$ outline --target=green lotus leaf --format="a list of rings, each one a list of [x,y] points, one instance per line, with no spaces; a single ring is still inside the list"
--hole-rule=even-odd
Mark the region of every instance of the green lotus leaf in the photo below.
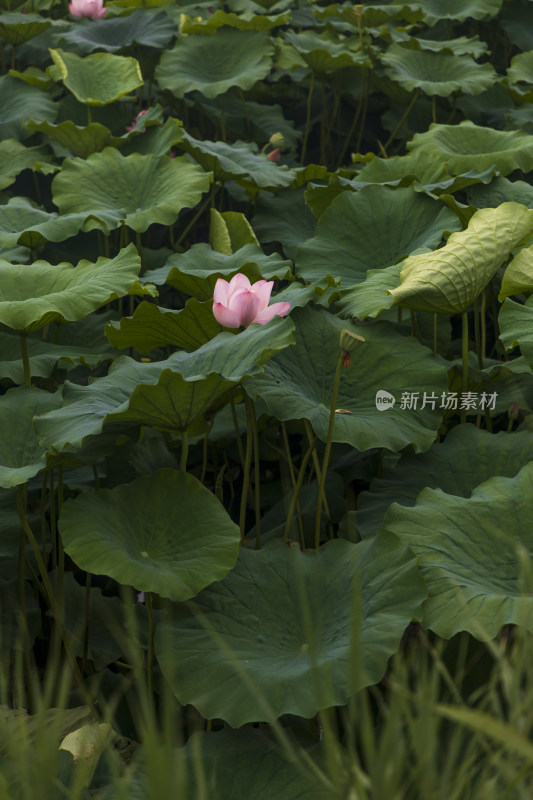
[[[19,173],[26,169],[30,169],[34,171],[44,171],[48,162],[52,161],[53,157],[42,147],[26,147],[16,140],[12,139],[8,139],[0,143],[0,190],[10,186],[15,180]],[[54,167],[54,169],[59,169],[59,167]]]
[[[8,75],[23,81],[31,85],[46,91],[54,82],[52,78],[44,71],[34,66],[28,66],[23,72],[13,69],[8,70]]]
[[[358,37],[354,37],[350,39],[342,38],[328,31],[321,34],[311,30],[307,30],[301,33],[297,33],[290,31],[284,32],[284,40],[294,48],[312,70],[317,73],[324,73],[354,66],[368,66],[370,62],[366,53],[361,50]]]
[[[313,236],[316,222],[304,200],[305,188],[298,189],[282,189],[273,194],[264,192],[260,194],[255,205],[255,211],[252,221],[253,229],[261,242],[280,242],[286,255],[293,260],[298,246]]]
[[[223,94],[234,86],[247,91],[258,81],[263,80],[270,72],[274,50],[273,44],[266,33],[258,31],[242,31],[223,27],[210,36],[187,36],[180,38],[172,50],[164,52],[156,71],[156,78],[161,88],[170,90],[178,99],[191,91],[198,91],[210,99]]]
[[[410,91],[421,89],[425,94],[446,97],[458,91],[468,94],[479,94],[496,82],[498,77],[493,67],[487,63],[482,65],[478,64],[469,56],[460,56],[443,52],[435,53],[428,50],[414,50],[405,48],[398,44],[392,44],[380,58],[388,67],[387,73],[393,80],[397,80],[402,86]]]
[[[329,790],[320,785],[314,774],[308,776],[296,765],[288,761],[279,748],[265,732],[252,729],[236,730],[227,727],[215,733],[194,733],[175,757],[181,757],[187,768],[187,786],[192,796],[197,796],[201,786],[205,786],[210,800],[241,800],[244,796],[256,800],[305,800],[328,800]],[[200,782],[198,776],[198,765],[200,758],[204,765],[209,764],[209,770],[204,779],[206,784]]]
[[[136,282],[141,265],[140,259],[133,244],[128,246],[112,259],[100,257],[95,264],[82,259],[76,267],[68,263],[50,264],[39,259],[30,265],[22,265],[0,262],[0,322],[15,330],[29,333],[38,330],[53,321],[66,322],[79,320],[109,302],[130,293],[142,295],[152,293]]]
[[[461,226],[456,215],[437,201],[417,193],[411,186],[393,191],[383,186],[369,186],[356,193],[344,192],[334,199],[319,219],[315,236],[299,247],[296,256],[296,273],[307,281],[319,279],[328,273],[341,278],[343,289],[365,280],[367,269],[390,266],[421,246],[431,247],[437,245],[446,231],[455,231]]]
[[[119,146],[125,155],[129,155],[138,153],[160,155],[168,155],[171,147],[179,143],[183,137],[184,133],[181,121],[171,117],[163,124],[159,125],[152,125],[144,130],[142,132],[143,136],[137,135],[141,132],[135,127],[135,131],[122,137]],[[142,131],[143,118],[141,116],[140,126]]]
[[[84,54],[92,52],[97,49],[101,49],[107,52],[115,53],[122,49],[136,45],[163,50],[167,47],[177,31],[174,23],[164,11],[154,13],[138,9],[126,16],[117,16],[104,19],[98,19],[85,23],[75,25],[70,31],[61,37],[61,42],[65,44],[68,48],[72,48]]]
[[[119,486],[114,489],[82,494],[64,504],[58,524],[65,550],[78,566],[90,573],[108,575],[122,584],[134,586],[140,591],[153,592],[176,601],[186,600],[214,581],[221,580],[235,564],[239,553],[240,529],[231,519],[217,498],[191,474],[163,468],[156,473]]]
[[[104,324],[109,318],[109,314],[89,315],[78,322],[56,329],[53,334],[50,332],[47,339],[43,339],[41,335],[31,335],[26,337],[31,377],[49,377],[57,363],[62,368],[80,364],[93,368],[106,360],[110,360],[119,354],[109,345],[104,335]],[[20,384],[24,382],[23,364],[21,358],[21,345],[19,335],[8,331],[0,333],[0,377],[9,379],[15,383]]]
[[[527,2],[516,2],[506,3],[500,18],[500,24],[507,35],[511,43],[517,47],[522,51],[528,51],[533,49],[533,7]]]
[[[31,135],[22,127],[22,123],[30,118],[40,121],[45,119],[50,121],[54,120],[57,114],[57,105],[48,94],[33,86],[29,85],[9,76],[0,77],[0,136],[2,140],[13,138],[18,140],[27,138]]]
[[[378,533],[387,509],[395,502],[403,506],[412,507],[423,488],[440,489],[448,495],[468,498],[476,487],[495,476],[513,477],[526,464],[533,459],[533,433],[529,431],[518,432],[510,435],[505,432],[491,434],[469,423],[451,429],[442,443],[433,445],[426,453],[416,455],[406,452],[394,466],[385,467],[380,477],[372,480],[369,491],[362,492],[357,499],[357,531],[364,538]]]
[[[366,164],[357,174],[357,183],[383,183],[405,185],[414,182],[403,183],[408,178],[412,177],[424,186],[428,185],[432,186],[448,180],[450,177],[443,161],[439,161],[423,150],[419,150],[404,156],[394,156],[387,159],[375,157]]]
[[[275,189],[289,186],[294,178],[294,172],[286,166],[279,166],[269,160],[266,155],[259,153],[258,147],[254,143],[236,142],[229,144],[221,141],[213,142],[205,140],[197,140],[185,133],[178,146],[187,152],[205,169],[213,172],[215,181],[232,179],[242,185],[267,189]]]
[[[82,58],[75,54],[56,49],[50,52],[59,75],[64,84],[80,102],[90,106],[102,106],[113,102],[144,84],[138,61],[133,58],[114,55],[107,53],[98,53]]]
[[[85,159],[94,152],[98,152],[108,146],[120,146],[124,140],[118,137],[114,137],[109,129],[99,123],[93,122],[84,127],[76,125],[72,120],[66,120],[56,125],[47,121],[37,122],[31,119],[24,126],[28,130],[41,132],[58,142],[62,146],[71,151],[74,155]]]
[[[501,177],[497,177],[487,185],[477,185],[470,188],[468,194],[470,201],[475,204],[478,208],[491,207],[495,207],[505,202],[517,202],[529,207],[533,207],[533,186],[521,180],[514,181]]]
[[[429,589],[429,597],[424,605],[423,624],[445,639],[464,629],[480,640],[494,639],[504,624],[522,624],[530,631],[533,626],[533,611],[530,586],[524,573],[533,554],[532,524],[533,514],[533,465],[530,461],[515,477],[493,477],[475,489],[469,499],[449,495],[440,490],[426,488],[419,494],[415,507],[407,508],[393,504],[384,518],[384,528],[395,533],[416,555]]]
[[[0,397],[0,426],[2,430],[0,441],[0,487],[8,488],[25,483],[46,467],[46,452],[40,445],[33,427],[33,417],[56,408],[61,405],[61,392],[52,394],[33,387],[23,385],[9,390]]]
[[[401,285],[391,291],[395,304],[418,310],[439,313],[451,313],[466,312],[509,256],[514,247],[533,234],[533,211],[517,203],[505,203],[495,209],[480,209],[473,215],[466,230],[452,234],[444,247],[431,253],[410,256],[403,263],[400,275]]]
[[[132,317],[123,317],[119,323],[112,323],[106,326],[106,335],[112,346],[122,349],[134,347],[142,354],[146,354],[159,347],[172,346],[187,350],[195,350],[221,332],[222,328],[213,316],[211,300],[203,303],[192,297],[181,311],[174,311],[162,308],[147,302],[142,302],[135,311]]]
[[[507,71],[507,77],[509,81],[513,83],[512,90],[522,96],[527,95],[529,100],[533,99],[533,94],[531,94],[531,84],[533,80],[533,51],[530,50],[514,56]],[[525,86],[521,85],[523,81],[527,84]]]
[[[223,26],[240,30],[267,31],[279,26],[289,24],[291,17],[290,12],[280,13],[270,16],[262,14],[255,14],[251,11],[240,15],[226,12],[219,8],[213,13],[204,19],[190,17],[184,14],[180,18],[180,34],[203,34],[210,35]]]
[[[474,58],[478,58],[488,53],[488,45],[477,36],[470,37],[460,36],[453,39],[443,40],[433,40],[417,37],[409,37],[409,45],[414,49],[420,49],[438,53],[443,51],[451,53],[457,56],[469,55]]]
[[[441,20],[453,20],[463,22],[470,17],[476,20],[482,20],[494,17],[499,13],[502,5],[502,0],[447,0],[445,5],[439,0],[410,0],[409,5],[411,9],[420,9],[424,14],[424,21],[431,26]]]
[[[203,416],[230,388],[248,377],[262,371],[262,364],[284,348],[294,343],[292,320],[277,317],[265,326],[253,325],[238,334],[222,333],[191,353],[177,352],[164,361],[143,363],[124,356],[115,361],[106,377],[95,380],[87,387],[65,381],[63,388],[63,405],[57,413],[43,415],[36,422],[41,440],[47,448],[60,451],[69,447],[73,449],[79,448],[88,436],[100,434],[104,424],[114,422],[139,422],[181,432]]]
[[[53,23],[51,19],[47,19],[39,14],[14,12],[0,13],[0,37],[9,44],[16,47],[30,40],[52,26]]]
[[[296,323],[296,346],[281,353],[265,365],[263,374],[248,379],[247,390],[251,395],[261,397],[271,414],[281,420],[306,419],[310,421],[316,434],[323,441],[327,440],[334,376],[340,353],[340,332],[345,328],[366,339],[349,367],[341,369],[337,407],[350,413],[335,414],[332,441],[348,443],[362,451],[374,447],[384,447],[396,452],[411,444],[416,451],[429,449],[435,438],[443,416],[436,400],[449,388],[445,368],[434,360],[429,350],[413,338],[400,335],[390,323],[382,322],[367,326],[355,326],[321,309],[295,309],[290,318]],[[417,396],[417,408],[402,407],[404,392]],[[378,403],[379,392],[391,394],[395,401],[386,408]]]
[[[517,130],[503,131],[476,125],[468,119],[457,125],[449,125],[431,124],[428,131],[415,134],[412,140],[406,144],[408,149],[414,152],[421,148],[427,151],[440,161],[445,161],[450,174],[460,174],[471,169],[482,171],[494,167],[504,176],[519,168],[525,173],[533,169],[533,136]]]
[[[11,247],[17,244],[34,249],[47,241],[59,242],[76,235],[82,226],[86,218],[86,214],[72,214],[60,216],[56,213],[47,211],[23,197],[14,197],[9,200],[7,204],[0,206],[0,247]]]
[[[231,255],[246,245],[251,244],[255,245],[259,247],[259,243],[252,228],[245,215],[240,212],[218,212],[215,208],[211,208],[211,214],[209,240],[212,248],[216,251],[227,255]]]
[[[235,728],[251,721],[271,721],[287,713],[309,718],[321,709],[346,703],[353,692],[382,679],[389,658],[397,649],[405,627],[418,612],[426,591],[411,554],[394,537],[385,536],[355,545],[341,540],[330,541],[319,550],[301,553],[298,547],[287,548],[278,542],[257,552],[242,548],[236,566],[222,582],[211,585],[190,604],[174,609],[173,617],[157,624],[155,640],[157,660],[179,703],[193,705],[205,718],[222,718]],[[357,594],[361,602],[362,616],[354,619]],[[359,641],[351,640],[360,623]],[[360,669],[355,671],[356,650]]]
[[[344,292],[338,302],[339,314],[343,317],[349,316],[363,320],[369,317],[376,317],[382,312],[392,307],[394,301],[390,290],[400,285],[401,280],[400,275],[402,263],[375,270],[368,270],[366,279]]]
[[[136,155],[124,156],[115,149],[108,147],[100,153],[95,153],[87,159],[68,159],[64,161],[62,169],[52,182],[52,197],[61,214],[84,212],[102,216],[108,226],[114,228],[124,222],[135,231],[142,233],[153,223],[173,225],[182,209],[194,207],[209,188],[210,175],[184,157],[172,159],[165,155]]]
[[[507,298],[504,302],[499,314],[498,321],[500,336],[507,350],[519,345],[522,354],[530,368],[533,369],[533,297],[530,297],[523,305]]]
[[[241,272],[251,279],[285,279],[291,277],[291,264],[277,254],[265,255],[260,248],[252,244],[247,244],[231,255],[216,252],[208,244],[200,243],[193,246],[183,254],[172,254],[163,267],[145,272],[144,279],[156,284],[167,284],[200,300],[211,300],[216,282],[220,276],[227,280],[234,275]]]
[[[533,291],[533,246],[529,246],[521,249],[508,265],[503,276],[502,281],[501,288],[498,299],[502,301],[507,297],[524,292],[528,293]]]

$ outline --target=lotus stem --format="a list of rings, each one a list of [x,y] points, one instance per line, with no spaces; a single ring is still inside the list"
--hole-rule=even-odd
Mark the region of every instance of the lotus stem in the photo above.
[[[317,480],[319,483],[321,474],[321,469],[319,463],[317,454],[315,449],[312,453],[313,463],[315,470]],[[312,428],[308,420],[304,420],[304,423],[309,443],[311,443],[314,435]],[[329,519],[330,516],[329,507],[327,501],[327,499],[324,495],[323,500],[324,510]]]
[[[281,426],[284,442],[287,460],[288,462],[289,472],[293,489],[293,493],[296,489],[296,478],[294,472],[294,468],[291,455],[289,441],[285,423],[281,420]],[[299,500],[297,497],[296,509],[300,538],[303,543],[304,540],[304,533]],[[303,476],[302,477],[302,483],[303,481]]]
[[[31,373],[30,366],[27,343],[27,334],[24,332],[20,332],[20,337],[22,358],[24,374],[24,383],[27,385],[31,385]]]
[[[481,311],[481,353],[482,363],[486,356],[486,297],[486,293],[484,290],[482,294]]]
[[[85,675],[87,670],[88,654],[89,631],[90,617],[90,601],[91,579],[90,573],[86,573],[86,578],[84,596],[84,628],[83,641],[82,664],[82,671]]]
[[[181,446],[180,467],[181,472],[187,472],[188,443],[188,435],[187,431],[183,431],[181,437]]]
[[[20,484],[17,491],[17,507],[20,521],[23,529],[30,543],[36,561],[47,598],[61,636],[68,660],[81,694],[95,716],[99,719],[99,715],[92,698],[86,687],[71,647],[69,640],[46,568],[35,537],[25,515],[24,500],[24,487]]]
[[[347,149],[354,133],[362,110],[366,89],[366,72],[365,74],[365,78],[362,82],[361,93],[353,120],[350,129],[346,138],[337,164],[337,169],[341,166]]]
[[[437,315],[436,311],[433,315],[433,355],[436,356],[437,354]]]
[[[214,184],[212,191],[208,195],[206,199],[203,203],[180,235],[174,246],[174,250],[178,248],[183,240],[202,214],[207,206],[214,200],[214,197],[219,188],[219,184]]]
[[[257,423],[255,415],[255,410],[253,402],[244,390],[244,399],[246,408],[247,420],[247,437],[251,433],[253,438],[254,458],[254,502],[256,529],[256,549],[261,549],[260,534],[260,473],[259,450]]]
[[[393,141],[401,127],[406,121],[410,112],[419,96],[419,91],[416,91],[413,96],[410,102],[399,121],[395,127],[384,145],[385,151]]]
[[[314,436],[302,460],[297,480],[293,492],[293,494],[287,515],[284,531],[284,541],[288,542],[290,531],[295,510],[298,506],[299,496],[303,482],[307,465],[311,456],[315,451],[316,445],[319,440]],[[300,543],[301,549],[305,549],[305,541],[303,532],[303,528],[300,524]]]
[[[332,444],[332,440],[335,417],[335,412],[340,382],[340,375],[343,364],[343,357],[341,353],[339,357],[334,377],[327,438],[322,467],[319,483],[317,501],[315,523],[315,549],[318,549],[320,542],[320,528],[322,505],[322,498],[325,494],[325,480],[329,462]]]
[[[146,592],[145,597],[148,621],[148,639],[147,662],[147,680],[148,702],[153,702],[153,666],[155,649],[154,646],[154,622],[152,598],[152,592]]]
[[[314,71],[311,76],[311,79],[309,87],[307,100],[306,121],[303,141],[300,162],[304,164],[306,155],[307,145],[309,133],[310,119],[311,115],[311,102],[314,89],[315,78]]]
[[[246,523],[247,496],[250,484],[250,473],[252,457],[253,443],[253,430],[249,411],[247,405],[247,438],[246,451],[243,469],[243,482],[241,496],[239,522],[241,541],[242,543],[244,539]],[[243,388],[243,393],[246,401],[246,394]]]
[[[463,312],[462,317],[462,392],[466,392],[468,385],[468,356],[469,352],[468,345],[468,316],[467,312]],[[466,423],[466,409],[461,409],[461,423]]]

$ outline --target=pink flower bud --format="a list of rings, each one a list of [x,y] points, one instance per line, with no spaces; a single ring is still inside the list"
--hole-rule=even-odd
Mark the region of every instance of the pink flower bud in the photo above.
[[[276,163],[280,160],[280,156],[281,154],[280,149],[277,148],[273,150],[267,156],[270,161]]]
[[[85,17],[94,19],[103,17],[107,13],[107,9],[103,8],[103,0],[73,0],[69,5],[69,10],[72,15],[79,18]]]
[[[213,313],[217,321],[225,327],[231,328],[246,327],[253,323],[264,324],[270,321],[275,316],[285,316],[291,307],[289,302],[279,302],[268,306],[273,285],[273,281],[261,280],[252,285],[245,275],[238,273],[229,282],[221,278],[217,280],[214,291]]]
[[[128,132],[132,131],[136,127],[139,122],[140,118],[144,115],[148,113],[148,109],[143,109],[137,114],[133,123],[125,128]],[[142,131],[143,133],[146,131]]]
[[[519,407],[517,402],[514,402],[511,406],[508,412],[508,416],[509,420],[514,421],[518,420],[519,416]]]

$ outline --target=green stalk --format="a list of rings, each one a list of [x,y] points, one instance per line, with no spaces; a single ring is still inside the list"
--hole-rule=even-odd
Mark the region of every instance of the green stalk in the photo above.
[[[247,419],[247,435],[252,432],[254,452],[254,472],[255,476],[254,485],[254,502],[256,529],[256,549],[261,549],[260,534],[260,473],[259,450],[257,426],[255,415],[255,410],[253,402],[246,392],[243,390]]]
[[[306,155],[307,145],[309,133],[310,119],[311,115],[311,102],[314,89],[315,78],[314,71],[311,76],[310,86],[308,92],[307,102],[306,121],[300,161],[304,164]]]
[[[24,332],[20,332],[20,336],[22,359],[23,363],[24,377],[24,381],[26,385],[31,385],[31,374],[29,358],[27,343],[27,334]]]
[[[395,127],[384,145],[384,149],[387,150],[390,145],[393,141],[401,127],[405,123],[407,119],[409,114],[418,98],[419,94],[418,89],[414,95],[406,109],[404,113]]]
[[[433,355],[436,356],[437,354],[437,313],[434,313],[433,318]]]
[[[85,685],[70,644],[67,632],[65,628],[49,577],[48,573],[33,532],[26,518],[24,506],[24,487],[20,484],[17,490],[17,507],[20,521],[23,529],[30,543],[46,593],[49,605],[54,615],[71,668],[82,696],[98,719],[99,715],[92,698]]]
[[[474,303],[474,326],[475,342],[476,350],[478,361],[478,365],[481,370],[483,369],[483,361],[481,347],[480,324],[480,319],[478,303],[477,297]]]
[[[187,472],[188,443],[188,435],[187,431],[183,431],[181,438],[181,446],[180,467],[181,472]]]
[[[197,221],[208,205],[214,201],[214,197],[221,186],[215,183],[212,190],[208,195],[204,202],[180,235],[175,244],[174,249],[178,248],[190,230]]]
[[[87,572],[86,577],[84,596],[84,632],[83,641],[82,664],[82,671],[84,675],[87,671],[89,632],[90,604],[91,574]]]
[[[331,453],[333,431],[335,416],[335,409],[337,401],[340,382],[340,375],[343,364],[343,357],[341,353],[339,357],[334,377],[327,438],[319,484],[316,510],[315,525],[315,549],[318,549],[320,542],[320,528],[322,505],[322,498],[325,494],[324,488],[325,486],[325,480]]]
[[[313,462],[317,480],[319,483],[321,475],[321,471],[316,450],[313,450],[312,454]],[[304,420],[304,424],[306,431],[309,443],[311,443],[314,435],[312,428],[308,420]],[[329,519],[330,515],[329,507],[326,498],[324,495],[323,500],[324,510]]]
[[[148,640],[147,663],[147,679],[148,701],[149,703],[153,701],[153,666],[155,649],[154,646],[154,621],[152,599],[152,595],[150,592],[146,592],[145,597],[148,620]]]
[[[253,430],[247,405],[247,436],[246,451],[243,469],[243,481],[240,506],[239,524],[240,528],[241,542],[244,540],[246,521],[247,498],[250,484],[250,473],[252,457],[253,443]],[[243,388],[243,394],[246,399],[246,394]]]
[[[288,542],[293,516],[299,500],[299,496],[303,482],[307,465],[311,456],[315,451],[318,440],[316,436],[314,436],[302,460],[297,480],[293,491],[293,495],[291,501],[288,511],[284,532],[284,541]],[[300,545],[303,550],[305,546],[305,541],[302,527],[300,527]]]
[[[467,312],[463,312],[462,317],[462,392],[466,392],[468,385],[468,356],[469,352],[468,343],[468,316]],[[461,409],[461,423],[466,423],[466,409]]]
[[[235,396],[234,389],[232,388],[229,393],[230,399],[230,404],[233,423],[235,432],[235,436],[241,465],[244,470],[245,457],[239,427],[236,411]]]
[[[296,489],[296,479],[290,449],[287,431],[285,423],[281,420],[281,426],[284,442],[289,471],[293,490],[293,493]],[[303,543],[304,537],[303,525],[299,501],[297,498],[296,509],[300,539]],[[303,481],[303,475],[302,477],[302,483]]]
[[[481,313],[481,353],[482,363],[486,356],[486,293],[484,290],[482,294]]]
[[[365,75],[364,86],[362,81],[362,90],[354,117],[337,163],[337,168],[341,167],[344,157],[344,156],[353,136],[363,107],[364,99],[366,95],[366,72]]]

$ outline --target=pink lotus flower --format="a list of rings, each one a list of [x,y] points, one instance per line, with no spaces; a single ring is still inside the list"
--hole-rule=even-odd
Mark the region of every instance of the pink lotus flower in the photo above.
[[[268,305],[274,281],[259,280],[252,285],[246,276],[239,273],[228,282],[220,277],[215,285],[213,311],[216,320],[222,325],[229,328],[236,328],[254,323],[264,324],[270,321],[275,316],[285,316],[291,307],[289,302],[280,302]]]
[[[273,150],[267,156],[270,161],[276,163],[280,160],[281,152],[279,148],[277,148]]]
[[[107,13],[107,9],[103,8],[103,0],[73,0],[69,5],[69,10],[72,15],[79,18],[84,17],[96,19],[102,17]]]
[[[145,110],[142,110],[137,114],[133,123],[125,128],[128,132],[134,130],[142,116],[148,113],[148,109],[143,109]],[[142,131],[143,134],[146,131]],[[72,1],[76,2],[76,0]]]

